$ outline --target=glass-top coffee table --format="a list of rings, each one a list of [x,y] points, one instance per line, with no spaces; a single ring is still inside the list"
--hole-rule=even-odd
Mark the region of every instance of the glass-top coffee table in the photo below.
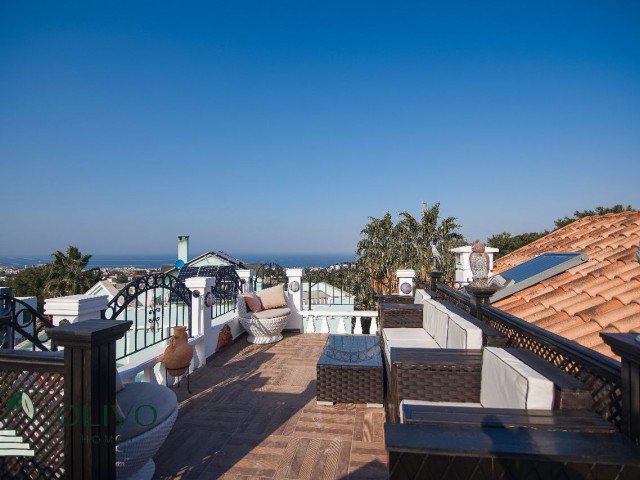
[[[383,365],[380,341],[378,335],[329,335],[327,342],[317,363],[317,404],[322,405],[331,405],[335,403],[365,403],[371,407],[382,407],[384,396],[384,383]]]

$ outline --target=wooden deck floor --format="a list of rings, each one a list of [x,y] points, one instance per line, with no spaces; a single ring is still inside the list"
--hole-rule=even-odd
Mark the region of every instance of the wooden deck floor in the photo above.
[[[191,377],[192,394],[188,394],[185,382],[175,389],[180,403],[179,415],[170,435],[156,456],[156,478],[241,479],[388,479],[386,454],[383,435],[384,413],[383,408],[368,408],[364,405],[342,404],[328,406],[316,406],[316,363],[327,337],[322,334],[288,334],[283,341],[272,345],[251,345],[243,338],[215,355],[210,363],[194,372]]]

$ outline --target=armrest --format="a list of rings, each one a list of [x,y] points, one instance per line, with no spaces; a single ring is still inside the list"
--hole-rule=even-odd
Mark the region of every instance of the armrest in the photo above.
[[[424,306],[421,304],[398,304],[382,303],[379,309],[379,317],[380,329],[385,328],[423,328],[423,310]]]

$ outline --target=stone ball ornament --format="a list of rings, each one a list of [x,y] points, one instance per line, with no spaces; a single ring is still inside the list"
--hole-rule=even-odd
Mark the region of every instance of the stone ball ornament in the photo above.
[[[404,282],[400,287],[400,291],[404,294],[410,294],[412,291],[412,287],[410,283],[406,282]]]

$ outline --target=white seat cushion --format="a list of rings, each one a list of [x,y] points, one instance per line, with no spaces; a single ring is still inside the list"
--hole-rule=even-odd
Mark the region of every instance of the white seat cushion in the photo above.
[[[551,410],[553,405],[554,383],[503,349],[492,347],[486,347],[483,352],[483,358],[480,401],[483,406],[489,408],[507,408]]]
[[[448,331],[449,321],[449,316],[452,314],[444,307],[439,304],[436,308],[435,317],[433,326],[435,331],[431,332],[427,332],[431,335],[441,348],[446,348],[447,342]]]
[[[446,348],[455,349],[482,349],[482,330],[455,313],[451,313],[449,317],[449,321]]]
[[[439,346],[431,336],[422,328],[383,328],[383,335],[385,350],[385,354],[389,365],[390,363],[390,348],[439,348]]]
[[[269,319],[273,318],[282,317],[290,314],[291,310],[285,307],[283,308],[277,308],[267,309],[257,312],[250,312],[241,315],[242,318],[246,318],[248,319],[252,318],[257,319]]]

